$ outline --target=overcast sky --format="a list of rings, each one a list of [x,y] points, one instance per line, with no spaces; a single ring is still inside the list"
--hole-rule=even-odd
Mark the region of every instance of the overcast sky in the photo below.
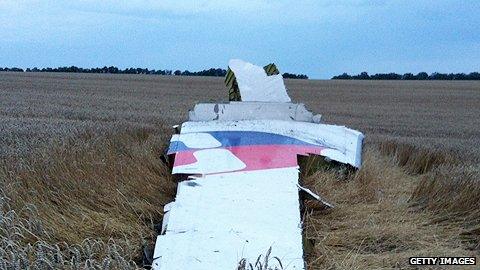
[[[279,0],[275,1],[222,0],[110,1],[68,1],[0,0],[0,66],[35,67],[53,67],[71,65],[91,67],[116,65],[121,68],[130,67],[146,67],[152,69],[177,69],[194,71],[212,67],[225,68],[230,58],[239,58],[261,65],[275,61],[282,72],[304,73],[313,78],[327,78],[344,72],[355,73],[366,71],[370,73],[385,72],[467,72],[480,70],[480,1],[442,0],[430,1],[390,0],[336,0],[302,1]]]

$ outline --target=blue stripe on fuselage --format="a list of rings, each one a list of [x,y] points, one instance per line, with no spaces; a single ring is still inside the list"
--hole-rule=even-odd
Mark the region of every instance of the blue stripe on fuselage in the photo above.
[[[233,147],[237,146],[258,145],[316,145],[314,144],[308,143],[294,138],[282,135],[270,133],[253,131],[213,131],[211,132],[204,132],[211,135],[223,145],[218,147]],[[179,141],[175,141],[170,144],[168,152],[170,154],[178,152],[193,149],[186,146],[183,142]]]

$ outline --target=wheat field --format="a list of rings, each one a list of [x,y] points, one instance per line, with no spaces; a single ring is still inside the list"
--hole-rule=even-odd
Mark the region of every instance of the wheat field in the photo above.
[[[222,78],[131,75],[44,73],[4,73],[0,74],[0,244],[0,269],[44,268],[49,269],[133,269],[148,265],[143,255],[151,250],[162,216],[162,206],[175,198],[175,184],[161,158],[171,133],[170,126],[185,121],[188,111],[196,102],[227,101],[227,94]],[[336,209],[328,210],[306,207],[304,212],[307,261],[310,269],[329,269],[408,268],[408,256],[479,255],[480,245],[480,149],[480,82],[462,81],[340,81],[286,80],[293,101],[304,103],[313,111],[322,114],[324,122],[349,126],[365,133],[366,137],[363,169],[346,175],[327,169],[308,170],[302,177],[305,184],[335,204]]]

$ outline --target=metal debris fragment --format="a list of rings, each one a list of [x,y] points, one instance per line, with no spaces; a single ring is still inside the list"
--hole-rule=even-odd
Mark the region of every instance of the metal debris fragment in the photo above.
[[[281,76],[275,67],[258,67],[240,60],[230,60],[229,67],[236,77],[227,74],[226,83],[231,87],[237,83],[240,92],[234,98],[235,102],[197,104],[189,115],[189,120],[181,125],[180,133],[172,136],[168,153],[174,160],[172,174],[189,175],[188,179],[179,183],[175,201],[165,206],[165,215],[162,227],[162,235],[158,235],[154,255],[153,268],[165,270],[235,269],[241,259],[253,261],[266,250],[271,250],[273,256],[279,257],[290,270],[306,269],[303,258],[302,227],[300,213],[299,190],[308,194],[328,207],[334,207],[312,191],[299,185],[298,155],[321,155],[329,159],[360,168],[363,133],[341,126],[320,124],[321,116],[312,114],[301,104],[291,103]]]

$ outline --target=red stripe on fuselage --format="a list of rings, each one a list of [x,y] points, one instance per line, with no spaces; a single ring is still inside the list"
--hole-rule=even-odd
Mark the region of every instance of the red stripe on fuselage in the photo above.
[[[229,150],[239,159],[246,164],[246,168],[239,171],[247,171],[268,169],[293,167],[297,166],[297,155],[320,154],[324,148],[319,146],[287,145],[249,145],[247,146],[238,146],[221,148]],[[183,151],[175,153],[175,158],[174,167],[184,165],[191,164],[197,162],[196,158],[192,155],[196,151],[203,150],[205,149],[198,149],[196,150]]]

